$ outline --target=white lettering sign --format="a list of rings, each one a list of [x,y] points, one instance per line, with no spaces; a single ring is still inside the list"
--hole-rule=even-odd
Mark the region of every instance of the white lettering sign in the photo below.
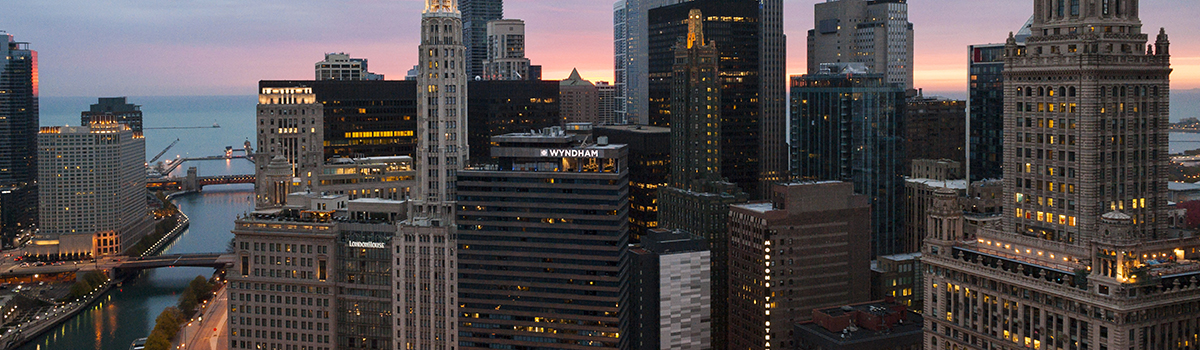
[[[595,158],[599,157],[599,150],[591,149],[547,149],[541,151],[541,156],[556,157],[587,158]]]
[[[362,242],[350,241],[348,243],[348,247],[355,248],[369,248],[382,249],[386,249],[385,243],[379,242]]]

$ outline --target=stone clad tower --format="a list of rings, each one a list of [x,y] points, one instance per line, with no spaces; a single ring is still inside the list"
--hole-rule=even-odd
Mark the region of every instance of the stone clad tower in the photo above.
[[[467,75],[465,71],[465,48],[462,42],[462,19],[455,0],[427,0],[422,17],[422,39],[419,48],[418,101],[418,147],[416,161],[418,171],[416,184],[412,198],[414,205],[413,216],[444,220],[452,218],[456,175],[468,160],[467,136]]]

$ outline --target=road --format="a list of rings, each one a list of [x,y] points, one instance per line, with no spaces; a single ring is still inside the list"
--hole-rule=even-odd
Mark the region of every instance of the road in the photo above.
[[[197,320],[191,322],[180,331],[180,340],[183,344],[178,348],[183,349],[206,350],[227,350],[229,341],[227,324],[228,316],[228,296],[227,289],[223,283],[218,292],[206,305]]]

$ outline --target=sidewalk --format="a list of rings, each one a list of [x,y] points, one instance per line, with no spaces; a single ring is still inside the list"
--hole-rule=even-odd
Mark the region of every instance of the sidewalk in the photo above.
[[[198,316],[183,327],[177,335],[177,341],[174,345],[178,349],[213,350],[223,350],[228,349],[227,321],[228,317],[228,297],[227,288],[222,284],[216,294],[201,310]]]

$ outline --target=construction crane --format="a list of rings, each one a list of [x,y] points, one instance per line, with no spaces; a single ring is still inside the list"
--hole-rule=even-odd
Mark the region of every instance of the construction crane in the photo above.
[[[153,164],[163,156],[166,152],[180,141],[181,140],[177,138],[177,139],[165,148],[151,160],[147,163],[149,164]]]

